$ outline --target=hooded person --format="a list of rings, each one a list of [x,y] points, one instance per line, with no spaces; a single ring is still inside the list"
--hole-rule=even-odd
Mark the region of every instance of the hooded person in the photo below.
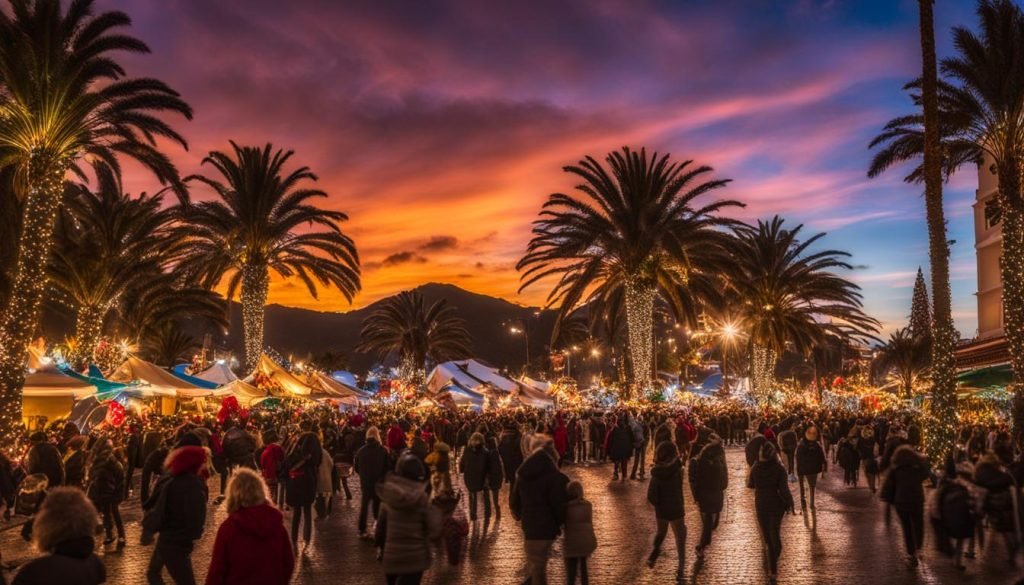
[[[895,508],[902,527],[905,544],[911,566],[917,566],[919,552],[923,545],[924,527],[924,509],[925,497],[923,483],[930,475],[930,466],[926,457],[908,444],[898,447],[892,456],[891,467],[881,488],[881,499]]]
[[[44,432],[35,432],[30,437],[31,446],[28,452],[26,469],[27,475],[42,474],[47,477],[47,486],[51,488],[64,485],[65,473],[63,458],[57,446],[50,441]]]
[[[371,536],[367,533],[368,515],[371,506],[374,519],[379,518],[380,500],[377,494],[376,487],[388,472],[390,460],[387,449],[382,445],[380,430],[376,427],[370,427],[366,433],[366,443],[356,451],[353,461],[355,471],[358,475],[360,483],[360,509],[357,526],[359,533],[367,539]]]
[[[283,514],[268,501],[266,484],[257,472],[241,467],[234,472],[227,487],[226,498],[227,517],[218,528],[205,585],[288,585],[294,568],[294,557],[289,535],[283,524]]]
[[[441,515],[438,509],[430,505],[426,488],[427,470],[424,464],[413,454],[406,452],[399,456],[395,468],[395,473],[388,476],[375,487],[382,504],[380,516],[376,525],[375,542],[381,553],[380,558],[389,583],[419,583],[423,573],[431,566],[431,541],[441,535]]]
[[[784,514],[793,509],[793,498],[788,486],[787,472],[779,460],[777,449],[773,443],[767,442],[761,447],[758,462],[751,468],[748,480],[748,488],[755,490],[755,510],[760,532],[768,553],[768,561],[769,581],[774,583],[777,578],[778,562],[782,551],[781,524]]]
[[[191,559],[194,541],[201,537],[205,523],[208,491],[204,475],[208,461],[208,454],[204,448],[190,443],[198,442],[198,438],[188,432],[178,447],[169,453],[165,462],[165,473],[155,488],[150,498],[143,506],[149,517],[155,517],[157,522],[149,527],[159,535],[146,574],[149,585],[159,585],[163,583],[161,573],[164,566],[177,585],[195,583]]]
[[[112,442],[107,438],[102,438],[95,443],[92,450],[88,476],[87,495],[101,513],[106,537],[102,544],[109,545],[115,541],[113,530],[115,524],[117,531],[117,546],[122,549],[126,545],[125,530],[119,507],[125,496],[125,476],[124,467],[114,454]]]
[[[680,459],[678,450],[674,443],[664,441],[655,449],[655,464],[651,471],[651,479],[647,493],[647,500],[654,508],[657,528],[652,550],[647,561],[647,566],[653,568],[661,552],[661,548],[670,526],[674,534],[679,563],[678,574],[682,575],[685,550],[686,528],[684,519],[683,464]]]
[[[106,581],[106,571],[103,563],[93,551],[95,545],[94,538],[98,524],[98,512],[80,489],[69,487],[58,487],[50,491],[38,510],[34,520],[33,539],[37,549],[45,554],[24,564],[13,580],[12,585],[97,585]]]
[[[513,515],[521,524],[524,535],[527,569],[532,585],[545,585],[547,581],[547,564],[554,541],[559,535],[564,524],[568,497],[566,489],[569,479],[557,467],[557,455],[551,437],[537,433],[532,435],[528,446],[529,454],[517,472],[510,494],[509,506]]]
[[[796,470],[799,480],[801,504],[802,509],[807,507],[804,484],[807,482],[811,509],[816,509],[815,502],[815,494],[818,475],[827,470],[827,458],[819,440],[819,433],[816,427],[811,426],[805,432],[805,436],[800,442],[795,452]]]
[[[702,529],[701,538],[696,550],[699,556],[703,555],[706,547],[710,545],[712,533],[717,527],[724,504],[724,492],[728,485],[728,470],[726,464],[726,455],[720,438],[713,434],[711,440],[691,462],[689,473],[690,487],[701,514]]]
[[[491,514],[491,503],[487,493],[487,476],[488,456],[484,444],[484,437],[480,432],[476,432],[471,435],[459,461],[459,469],[463,476],[464,482],[469,495],[469,513],[471,522],[477,520],[477,510],[480,493],[484,492],[483,504],[484,518],[485,522],[489,521]]]
[[[524,459],[523,452],[521,446],[522,437],[520,432],[514,423],[510,422],[503,427],[500,435],[497,448],[503,467],[504,477],[505,481],[511,484],[515,477],[516,472]]]

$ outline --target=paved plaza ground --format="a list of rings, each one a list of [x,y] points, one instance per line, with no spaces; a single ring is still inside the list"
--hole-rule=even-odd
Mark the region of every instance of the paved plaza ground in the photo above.
[[[783,549],[779,583],[808,585],[947,584],[1011,585],[1024,576],[1024,571],[1009,569],[1001,540],[992,538],[977,560],[967,561],[967,573],[956,572],[949,559],[939,556],[927,541],[924,562],[914,570],[905,561],[898,522],[885,526],[883,505],[863,486],[855,490],[843,486],[841,472],[830,470],[819,484],[817,513],[786,517],[783,526]],[[638,481],[610,482],[611,465],[566,466],[566,474],[583,482],[587,496],[593,503],[599,547],[589,563],[592,584],[642,584],[669,583],[675,580],[676,558],[670,534],[658,565],[652,570],[644,566],[654,531],[653,514],[645,499],[647,483]],[[740,584],[765,582],[762,554],[752,507],[752,492],[745,487],[746,466],[741,449],[727,449],[731,481],[723,517],[705,561],[699,564],[692,550],[700,530],[700,518],[687,490],[687,524],[689,532],[683,582],[690,584]],[[309,552],[299,558],[293,583],[308,584],[382,585],[385,580],[372,545],[358,539],[355,528],[358,505],[358,482],[350,482],[356,492],[354,501],[337,500],[331,517],[318,522]],[[507,511],[507,487],[503,492],[503,518],[486,527],[479,520],[469,536],[468,557],[459,567],[447,567],[438,554],[424,584],[519,584],[523,559],[521,531]],[[124,505],[130,544],[124,551],[101,553],[108,567],[108,584],[142,584],[151,549],[138,544],[140,510],[135,502]],[[198,544],[193,558],[199,583],[205,578],[215,531],[224,514],[222,505],[211,514],[206,534]],[[19,563],[31,557],[33,551],[19,538],[17,529],[0,533],[4,561]],[[564,572],[559,556],[551,562],[551,583],[564,583]]]

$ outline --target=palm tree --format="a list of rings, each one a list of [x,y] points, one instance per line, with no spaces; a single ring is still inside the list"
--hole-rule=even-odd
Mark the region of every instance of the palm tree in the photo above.
[[[171,221],[175,212],[173,208],[163,208],[161,194],[134,199],[121,191],[120,183],[110,170],[102,167],[97,169],[98,187],[95,193],[83,185],[76,188],[67,200],[64,217],[58,228],[58,244],[51,259],[50,279],[75,312],[77,358],[85,362],[90,362],[103,331],[103,323],[111,309],[132,288],[146,285],[148,279],[162,273],[164,267],[173,257],[174,245],[170,238]]]
[[[119,171],[121,156],[134,159],[153,172],[161,183],[173,185],[185,196],[175,166],[157,148],[157,138],[165,138],[185,146],[185,141],[157,114],[176,113],[191,119],[191,109],[171,88],[156,79],[128,78],[113,54],[119,51],[148,53],[146,44],[118,30],[130,25],[130,18],[121,12],[92,13],[93,0],[72,0],[64,12],[60,0],[9,0],[10,10],[0,10],[0,166],[17,169],[19,195],[23,200],[23,220],[10,296],[0,322],[0,427],[0,437],[9,438],[21,420],[20,398],[27,348],[38,323],[57,209],[68,170],[83,175],[77,164],[85,158]]]
[[[731,237],[721,228],[734,222],[718,215],[721,210],[742,204],[724,199],[696,207],[698,197],[726,186],[728,179],[705,180],[712,168],[693,165],[693,161],[673,162],[667,154],[648,157],[645,150],[633,151],[627,148],[607,154],[608,171],[591,156],[563,170],[582,179],[576,196],[554,193],[542,207],[541,218],[534,222],[533,238],[516,268],[523,271],[521,290],[548,276],[560,277],[548,296],[548,305],[559,305],[553,339],[557,338],[558,324],[585,300],[602,296],[609,299],[623,295],[634,387],[646,388],[652,381],[653,317],[656,298],[668,303],[678,321],[694,322],[704,301],[720,289],[719,272],[728,265],[725,242]]]
[[[200,345],[193,337],[183,332],[172,324],[168,323],[156,330],[154,335],[148,339],[141,347],[142,354],[154,363],[168,368],[184,361],[190,361],[192,356]]]
[[[929,337],[914,335],[909,328],[902,328],[891,334],[889,341],[881,348],[872,366],[876,378],[891,377],[897,381],[903,398],[908,398],[912,397],[914,385],[928,376],[929,370],[929,346],[931,342]]]
[[[15,175],[13,167],[0,169],[0,308],[5,307],[13,284],[22,211],[21,203],[15,195],[14,189],[15,183]]]
[[[878,328],[878,322],[863,312],[860,288],[837,274],[835,270],[849,270],[854,267],[846,261],[850,254],[835,250],[811,251],[811,247],[825,236],[823,232],[801,241],[802,224],[792,228],[785,227],[784,220],[777,216],[768,222],[758,221],[757,227],[749,226],[737,229],[734,250],[735,275],[729,279],[729,291],[741,301],[738,306],[739,317],[745,327],[752,360],[751,382],[755,395],[767,393],[773,380],[775,360],[789,347],[806,356],[818,345],[825,343],[829,334],[867,337]]]
[[[140,347],[151,346],[163,336],[166,328],[176,328],[186,322],[198,320],[224,330],[228,325],[223,299],[215,293],[207,289],[183,284],[181,276],[173,272],[164,272],[144,279],[139,286],[129,289],[117,305],[111,328]]]
[[[415,290],[402,292],[385,300],[364,320],[361,332],[361,342],[355,349],[360,352],[377,353],[382,359],[392,354],[397,355],[408,379],[419,379],[426,370],[428,360],[437,363],[472,356],[472,340],[465,326],[465,321],[456,315],[456,310],[441,299],[428,306],[421,293]]]
[[[230,302],[240,289],[242,307],[247,369],[255,368],[263,347],[264,308],[268,294],[271,270],[284,278],[295,277],[304,283],[313,299],[318,297],[317,284],[337,289],[350,302],[360,288],[359,262],[355,243],[339,229],[338,223],[348,219],[343,212],[321,209],[308,202],[313,198],[328,197],[324,191],[303,186],[303,182],[318,180],[308,167],[300,167],[286,174],[284,168],[293,155],[293,151],[275,150],[270,143],[263,147],[241,147],[231,142],[233,153],[211,152],[202,162],[212,166],[220,177],[195,176],[187,178],[207,185],[215,191],[220,200],[199,202],[185,210],[181,232],[188,253],[178,268],[206,288],[212,288],[228,276],[226,297]],[[319,230],[299,229],[305,226],[324,228]]]
[[[876,173],[898,162],[924,155],[924,163],[910,178],[924,179],[932,273],[934,322],[932,378],[934,386],[931,418],[937,431],[929,434],[942,442],[929,447],[930,452],[940,456],[952,448],[951,438],[956,409],[956,383],[954,375],[953,352],[956,336],[952,322],[948,274],[948,246],[941,204],[941,179],[966,163],[991,161],[999,180],[998,202],[1002,224],[1002,262],[1004,323],[1014,374],[1014,418],[1017,429],[1024,428],[1024,198],[1021,194],[1020,166],[1024,160],[1024,73],[1019,65],[1024,59],[1024,16],[1012,0],[982,0],[978,6],[981,37],[963,27],[954,28],[954,42],[958,56],[942,61],[942,73],[951,83],[941,83],[937,77],[931,0],[919,0],[924,76],[912,86],[920,86],[923,115],[905,117],[891,122],[873,144],[887,144],[877,156],[871,170]]]

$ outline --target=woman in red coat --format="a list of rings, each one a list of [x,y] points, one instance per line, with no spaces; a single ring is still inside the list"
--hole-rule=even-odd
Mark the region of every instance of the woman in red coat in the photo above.
[[[290,538],[284,526],[282,513],[267,501],[267,487],[258,473],[245,468],[238,468],[234,472],[227,488],[226,504],[229,515],[220,526],[215,541],[212,558],[205,585],[288,585],[294,568],[294,558]]]

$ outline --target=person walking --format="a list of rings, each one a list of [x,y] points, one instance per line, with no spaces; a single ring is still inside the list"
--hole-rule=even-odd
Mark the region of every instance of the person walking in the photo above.
[[[699,558],[703,557],[706,549],[711,543],[713,531],[717,528],[724,503],[724,492],[728,485],[728,470],[726,464],[726,455],[721,440],[717,435],[713,435],[711,440],[692,461],[689,472],[690,487],[701,514],[702,532],[696,551]]]
[[[566,489],[569,479],[557,467],[557,453],[550,437],[539,433],[532,436],[529,447],[530,454],[520,467],[510,493],[509,507],[516,520],[520,521],[524,535],[524,544],[530,585],[547,585],[547,564],[554,541],[559,535],[565,520],[568,497]]]
[[[426,490],[427,469],[422,461],[414,455],[407,452],[398,457],[394,474],[390,474],[377,484],[376,489],[382,503],[380,515],[376,526],[375,541],[384,570],[387,585],[419,585],[424,572],[431,566],[431,541],[439,537],[441,533],[441,514],[439,509],[431,505]]]
[[[908,444],[898,447],[892,457],[890,469],[882,486],[881,495],[882,500],[893,506],[897,513],[902,529],[909,562],[913,568],[919,564],[919,552],[923,545],[924,530],[924,505],[925,499],[923,483],[930,475],[930,468],[927,458]]]
[[[873,495],[877,490],[877,479],[879,471],[879,464],[876,455],[877,441],[874,429],[870,426],[866,426],[862,429],[860,438],[856,445],[859,457],[862,463],[865,476],[870,490]]]
[[[505,480],[504,465],[498,449],[498,445],[494,436],[489,436],[486,440],[487,447],[486,451],[487,455],[487,479],[490,496],[491,496],[493,509],[496,520],[500,520],[501,514],[500,498],[499,497],[501,488]]]
[[[487,488],[487,471],[488,457],[484,445],[484,436],[478,432],[474,432],[471,436],[459,462],[459,469],[463,476],[464,482],[469,495],[469,514],[471,522],[475,522],[477,518],[478,502],[483,491],[483,508],[485,524],[489,522],[491,514],[491,503]]]
[[[670,526],[673,532],[676,545],[678,564],[677,574],[682,575],[685,556],[686,525],[684,519],[682,462],[675,444],[668,442],[664,442],[657,446],[655,454],[655,464],[651,472],[651,481],[648,488],[647,497],[649,503],[654,507],[657,527],[652,550],[647,561],[648,567],[653,568],[661,553],[661,548]]]
[[[291,451],[287,455],[285,464],[287,469],[286,503],[292,509],[291,528],[291,537],[293,549],[297,549],[299,527],[304,516],[303,535],[304,548],[309,546],[312,536],[312,506],[316,496],[318,473],[323,453],[318,436],[306,430],[299,438]]]
[[[38,431],[29,436],[31,445],[27,455],[26,471],[28,475],[41,474],[46,476],[48,489],[64,485],[65,473],[63,459],[56,445],[49,441],[45,433]]]
[[[264,480],[267,485],[272,503],[277,506],[283,505],[284,485],[280,480],[285,457],[284,451],[281,445],[278,433],[272,429],[263,430],[262,436],[264,447],[260,455],[260,469]]]
[[[143,506],[149,516],[155,517],[159,522],[147,528],[159,535],[146,573],[148,585],[160,585],[164,583],[161,573],[165,566],[176,585],[194,585],[195,581],[191,559],[194,542],[202,536],[205,522],[208,493],[205,474],[208,462],[207,452],[200,446],[201,440],[194,433],[186,433],[179,442],[179,446],[169,453],[165,464],[166,473],[157,484],[149,500]],[[144,517],[144,526],[148,523]]]
[[[204,585],[287,585],[294,569],[294,556],[288,532],[284,527],[282,514],[267,498],[267,487],[260,474],[243,467],[235,470],[227,486],[226,505],[228,516],[219,527],[214,541],[212,557]]]
[[[805,432],[804,438],[800,442],[795,452],[796,466],[796,471],[799,477],[800,496],[802,510],[808,507],[804,484],[807,483],[811,510],[815,510],[815,494],[818,475],[827,471],[827,458],[819,440],[819,433],[817,427],[811,426]]]
[[[646,476],[647,429],[640,414],[635,418],[630,415],[629,420],[629,425],[633,440],[633,465],[630,477],[631,481],[638,479],[638,467],[639,469],[639,480],[644,481]]]
[[[982,503],[982,509],[989,523],[1002,537],[1005,543],[1009,566],[1016,567],[1016,559],[1020,545],[1018,537],[1018,520],[1019,508],[1017,490],[1013,477],[1004,470],[998,457],[993,453],[988,453],[980,457],[974,469],[974,483],[986,491]]]
[[[767,441],[761,448],[758,462],[751,468],[748,483],[748,488],[755,490],[755,510],[760,533],[767,550],[769,583],[777,582],[778,562],[782,551],[781,528],[782,519],[787,511],[793,512],[794,503],[792,495],[789,489],[787,472],[779,460],[777,449],[773,443]]]
[[[49,491],[34,519],[33,541],[37,549],[45,554],[24,564],[13,580],[12,585],[97,585],[106,582],[106,572],[104,564],[94,552],[94,537],[97,527],[98,512],[83,492],[76,487],[58,487]]]
[[[597,544],[593,523],[593,511],[592,504],[584,498],[583,485],[577,481],[570,481],[566,487],[567,497],[565,531],[563,546],[563,555],[565,562],[568,585],[575,585],[578,576],[582,585],[589,585],[589,580],[587,565],[587,558],[596,550]]]
[[[114,455],[112,442],[107,438],[98,439],[92,448],[91,461],[87,475],[87,495],[102,515],[105,534],[104,546],[115,542],[113,530],[116,525],[117,531],[117,549],[123,549],[126,544],[125,530],[119,508],[121,503],[125,498],[126,485],[124,468],[119,460]]]
[[[624,414],[620,416],[618,420],[609,430],[606,440],[606,450],[608,457],[614,464],[613,481],[626,479],[629,459],[634,449],[634,438]]]
[[[786,468],[789,477],[789,481],[794,483],[797,481],[795,465],[795,454],[798,447],[798,436],[794,429],[788,428],[779,433],[778,438],[779,449],[785,454]]]
[[[516,473],[523,461],[524,457],[521,445],[522,439],[520,431],[513,421],[508,421],[503,428],[501,432],[497,448],[502,464],[505,481],[511,484],[515,478]]]
[[[377,486],[387,473],[389,469],[389,454],[382,444],[380,432],[377,427],[370,427],[366,433],[366,442],[355,454],[353,461],[355,470],[359,477],[360,485],[360,509],[357,524],[359,534],[364,538],[371,539],[372,535],[367,531],[369,510],[372,508],[374,520],[378,520],[380,507],[380,500],[377,494]]]

